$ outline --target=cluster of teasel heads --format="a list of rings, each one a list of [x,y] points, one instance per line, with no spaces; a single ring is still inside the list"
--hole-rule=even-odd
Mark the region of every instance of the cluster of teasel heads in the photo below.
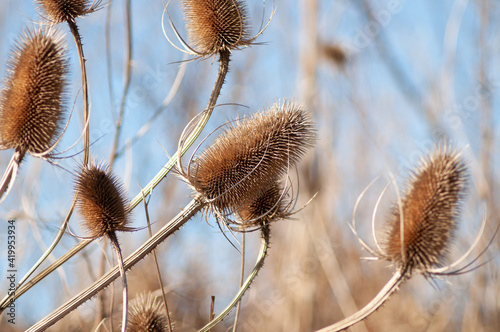
[[[198,156],[192,157],[185,170],[179,157],[178,173],[195,190],[195,198],[222,223],[236,230],[262,229],[263,234],[269,231],[268,226],[272,221],[289,217],[292,201],[287,199],[290,186],[282,180],[314,143],[316,138],[310,114],[301,104],[284,100],[265,111],[229,124],[215,142]],[[361,240],[362,245],[377,258],[392,262],[396,267],[396,273],[380,293],[364,309],[324,330],[330,331],[344,329],[365,318],[383,304],[414,271],[429,276],[462,273],[463,270],[450,271],[456,263],[446,267],[441,266],[452,239],[467,186],[467,169],[459,153],[442,144],[414,173],[403,198],[395,206],[391,215],[383,247],[376,250],[369,247]],[[60,121],[63,117],[64,91],[67,62],[60,35],[38,31],[28,32],[16,48],[1,98],[0,119],[0,147],[16,149],[13,161],[2,181],[0,196],[14,180],[19,164],[26,153],[45,158],[54,148],[61,129]],[[94,239],[108,236],[119,260],[124,289],[122,331],[127,327],[130,331],[166,331],[167,322],[158,302],[151,297],[141,299],[137,304],[128,308],[126,276],[116,231],[130,231],[127,204],[122,185],[104,165],[84,164],[77,175],[75,192],[78,207],[87,236]],[[189,53],[201,57],[226,54],[226,62],[231,51],[251,45],[262,30],[255,37],[250,37],[246,10],[243,2],[236,0],[181,0],[190,46],[180,38]],[[67,22],[72,26],[76,18],[97,10],[101,2],[50,0],[36,0],[52,24]],[[208,106],[213,108],[216,98]]]
[[[197,193],[197,198],[208,204],[209,209],[218,220],[227,223],[239,223],[228,218],[235,213],[243,222],[242,227],[268,223],[270,217],[287,215],[287,205],[283,199],[286,189],[280,185],[281,177],[288,172],[314,143],[315,133],[310,114],[303,106],[292,101],[284,101],[276,104],[266,111],[238,121],[236,126],[229,124],[227,129],[216,139],[214,143],[197,157],[190,160],[186,171],[179,167],[181,175]]]

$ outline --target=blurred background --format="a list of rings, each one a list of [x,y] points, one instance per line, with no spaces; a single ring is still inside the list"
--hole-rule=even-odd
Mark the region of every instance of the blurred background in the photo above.
[[[439,141],[450,141],[463,152],[471,171],[471,185],[447,263],[459,258],[473,242],[485,218],[486,230],[470,261],[486,246],[499,222],[500,121],[499,2],[490,0],[466,1],[276,0],[272,22],[252,47],[232,52],[230,70],[216,109],[202,136],[230,120],[265,109],[280,99],[294,99],[308,106],[319,130],[317,146],[302,160],[294,177],[294,190],[298,190],[297,211],[317,192],[312,202],[291,219],[272,224],[270,256],[243,300],[237,331],[312,331],[337,322],[370,302],[395,270],[386,262],[362,260],[367,256],[349,227],[354,211],[360,237],[373,245],[371,220],[377,201],[393,174],[400,189],[423,156]],[[127,60],[126,0],[109,1],[102,10],[77,19],[85,48],[91,103],[91,154],[96,161],[109,161],[122,101],[124,118],[113,170],[123,180],[130,199],[139,193],[176,151],[178,139],[185,125],[206,106],[217,71],[217,58],[182,62],[187,58],[169,43],[164,34],[177,43],[162,1],[131,1],[131,60]],[[67,132],[58,148],[63,158],[54,165],[29,156],[23,164],[14,187],[1,208],[0,244],[7,243],[7,220],[16,219],[18,281],[49,246],[70,206],[74,188],[74,173],[82,159],[82,142],[64,153],[79,137],[83,126],[81,80],[76,49],[67,25],[61,24],[71,62],[66,107],[74,110]],[[498,236],[474,266],[489,262],[469,273],[430,280],[416,275],[378,311],[350,330],[355,331],[500,331],[500,241]],[[215,296],[215,313],[220,312],[239,289],[242,234],[224,236],[214,220],[199,214],[157,248],[157,254],[171,314],[177,331],[195,331],[209,321],[210,297]],[[9,324],[5,313],[0,316],[0,331],[24,331],[81,291],[109,270],[113,257],[105,240],[93,243],[16,301],[16,325]],[[33,0],[0,0],[0,76],[5,78],[12,49],[24,29],[43,21]],[[102,318],[110,316],[110,300],[114,297],[113,324],[120,322],[121,286],[118,282],[52,327],[48,331],[94,331]],[[172,173],[151,194],[148,208],[154,232],[177,214],[190,199],[191,190]],[[160,289],[151,254],[128,273],[131,302],[140,294]],[[257,33],[272,14],[272,1],[245,1],[253,35]],[[386,229],[384,225],[396,196],[393,187],[382,198],[375,217],[374,231],[380,239]],[[125,256],[131,253],[148,238],[147,229],[118,236]],[[259,245],[259,232],[246,235],[246,273],[252,269]],[[182,36],[186,36],[180,0],[172,0],[167,11]],[[0,247],[0,287],[3,297],[8,289],[6,244]],[[67,233],[49,259],[51,263],[79,241]],[[147,226],[143,204],[133,211],[133,227]],[[214,331],[230,331],[235,318],[234,311]],[[84,235],[75,213],[69,223],[72,233]],[[0,152],[0,170],[4,170],[14,151]],[[377,176],[356,207],[358,197]],[[99,330],[110,330],[109,318]],[[125,77],[130,64],[130,83]]]

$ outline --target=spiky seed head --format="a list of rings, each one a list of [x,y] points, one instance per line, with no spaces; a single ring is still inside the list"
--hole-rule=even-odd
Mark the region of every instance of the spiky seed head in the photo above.
[[[211,203],[211,207],[214,212],[222,214],[234,213],[237,207],[264,187],[275,182],[298,162],[303,155],[315,142],[315,132],[310,113],[302,106],[294,102],[275,103],[267,112],[258,113],[249,118],[242,119],[235,125],[229,125],[226,131],[217,138],[212,146],[207,149],[189,165],[188,180],[191,185],[203,198]]]
[[[248,26],[246,14],[246,9],[243,2],[239,0],[182,0],[182,4],[184,11],[184,16],[187,27],[188,38],[194,50],[203,55],[208,55],[217,53],[221,51],[227,51],[239,48],[250,44],[250,40],[248,34]]]
[[[147,296],[141,295],[138,300],[129,310],[129,317],[127,327],[127,331],[132,332],[164,332],[168,331],[168,320],[166,315],[162,309],[161,302],[155,299],[155,298],[151,293]]]
[[[63,22],[72,21],[77,17],[85,15],[94,10],[95,6],[91,6],[92,2],[89,0],[36,0],[36,2],[39,6],[39,7],[48,17],[54,24],[62,23]]]
[[[8,74],[0,98],[0,144],[4,149],[13,148],[32,154],[41,154],[48,150],[52,145],[61,128],[60,123],[64,116],[63,106],[65,98],[66,76],[68,69],[68,62],[65,49],[62,42],[62,36],[53,32],[45,33],[40,30],[34,31],[26,30],[23,37],[17,42],[8,66]]]
[[[385,254],[387,259],[393,262],[399,267],[406,268],[409,274],[414,270],[424,273],[430,268],[438,266],[447,252],[455,229],[467,188],[468,172],[465,162],[457,151],[442,143],[430,156],[422,159],[419,168],[414,171],[408,185],[407,190],[402,200],[403,226],[403,247],[401,243],[400,220],[400,210],[398,205],[394,207],[389,223],[389,227],[385,245]]]
[[[104,165],[97,165],[91,164],[87,167],[83,166],[76,179],[76,188],[75,192],[78,200],[77,206],[82,217],[82,224],[89,237],[94,238],[98,238],[116,231],[129,231],[132,229],[127,226],[128,220],[127,205],[127,201],[125,197],[123,186],[117,177],[106,171]]]
[[[236,209],[237,213],[243,224],[243,228],[245,229],[252,226],[263,226],[269,224],[271,221],[282,218],[286,216],[287,207],[283,195],[283,190],[278,183],[273,183],[265,187],[247,199]]]

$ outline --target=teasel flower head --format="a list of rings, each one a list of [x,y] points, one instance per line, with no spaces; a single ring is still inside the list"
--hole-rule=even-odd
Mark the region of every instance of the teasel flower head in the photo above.
[[[46,154],[52,147],[61,129],[60,123],[64,115],[63,107],[65,100],[66,75],[68,71],[68,62],[61,35],[56,33],[52,30],[49,32],[25,30],[24,37],[18,42],[8,65],[9,70],[0,99],[0,147],[4,149],[11,148],[34,155]]]
[[[455,231],[468,186],[468,170],[466,164],[459,151],[452,148],[450,144],[440,143],[432,153],[422,159],[418,168],[412,173],[403,196],[393,208],[383,244],[379,246],[374,234],[377,249],[372,248],[360,238],[356,230],[354,212],[352,230],[365,250],[374,255],[371,259],[383,259],[389,261],[395,265],[396,269],[392,277],[374,298],[359,311],[319,331],[322,332],[341,331],[365,319],[383,305],[387,299],[397,291],[404,281],[412,277],[413,272],[419,272],[426,277],[430,277],[465,274],[482,265],[471,267],[487,249],[494,239],[495,233],[487,246],[479,254],[468,263],[463,263],[472,252],[479,241],[485,226],[484,222],[474,242],[464,255],[451,264],[443,266],[443,259],[448,250]],[[358,199],[357,205],[368,187]],[[457,268],[461,264],[465,265]]]
[[[232,228],[233,230],[246,232],[256,230],[268,225],[274,221],[287,218],[293,214],[291,211],[292,202],[288,197],[288,188],[284,188],[279,182],[274,182],[264,187],[241,202],[237,208],[235,208],[239,221],[229,222],[238,226],[238,228]]]
[[[181,37],[171,21],[174,31],[177,37],[182,43],[184,50],[174,45],[166,35],[166,37],[173,46],[185,53],[199,57],[207,57],[221,53],[228,53],[235,50],[252,45],[257,37],[261,35],[267,27],[272,19],[274,13],[274,9],[267,23],[255,36],[251,37],[249,31],[249,27],[247,11],[244,1],[240,0],[181,0],[188,37],[189,44]]]
[[[413,172],[404,196],[400,205],[394,207],[389,221],[387,234],[384,245],[384,254],[386,259],[393,262],[400,267],[407,267],[409,272],[414,271],[425,273],[431,269],[439,266],[448,251],[460,214],[467,188],[468,174],[466,165],[459,153],[444,144],[428,157],[422,159],[418,168]]]
[[[149,296],[141,295],[136,303],[129,308],[129,317],[127,331],[132,332],[168,332],[169,330],[167,317],[162,308],[161,302],[155,299],[155,298],[150,292]]]
[[[235,125],[231,125],[216,139],[214,143],[196,158],[190,161],[187,172],[181,169],[181,174],[194,189],[202,200],[209,203],[211,209],[217,217],[224,217],[235,212],[241,204],[247,201],[270,183],[274,183],[291,169],[315,142],[315,130],[310,114],[303,106],[294,102],[282,102],[274,105],[268,110],[240,120]]]
[[[203,55],[212,54],[224,50],[236,49],[250,43],[246,10],[244,3],[239,0],[183,0],[182,2],[189,40],[193,48]]]
[[[46,14],[47,18],[52,21],[52,23],[56,24],[64,22],[73,21],[78,17],[86,15],[95,11],[101,8],[101,4],[102,0],[98,1],[82,0],[36,0],[36,2],[43,13]]]
[[[78,201],[77,206],[83,219],[82,224],[87,233],[90,238],[99,238],[103,236],[113,234],[117,231],[129,231],[134,230],[126,225],[129,223],[129,215],[127,209],[127,202],[123,187],[118,178],[107,171],[104,165],[95,165],[91,163],[88,167],[82,167],[76,179],[76,187],[75,191]]]

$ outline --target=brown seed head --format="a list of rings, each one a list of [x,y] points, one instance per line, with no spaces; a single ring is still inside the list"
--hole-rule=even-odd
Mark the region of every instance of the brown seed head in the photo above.
[[[85,15],[95,10],[96,8],[96,4],[92,5],[92,2],[89,0],[35,0],[41,10],[46,13],[49,19],[55,24],[69,21],[73,21],[77,17]]]
[[[60,122],[63,117],[63,103],[65,95],[64,90],[66,85],[65,76],[68,70],[68,62],[60,35],[27,30],[23,38],[17,43],[9,64],[9,72],[0,96],[0,145],[4,148],[13,148],[33,154],[42,154],[51,147],[60,131]]]
[[[429,268],[436,267],[447,252],[450,240],[456,227],[456,223],[459,216],[467,185],[467,167],[458,153],[445,145],[441,145],[430,157],[422,159],[420,167],[413,174],[409,182],[407,191],[402,201],[403,222],[404,254],[402,253],[400,223],[400,211],[398,206],[394,207],[389,224],[389,229],[385,245],[385,251],[386,259],[395,262],[397,266],[407,268],[409,273],[415,270],[425,273]]]
[[[239,121],[236,126],[231,126],[217,138],[213,145],[206,150],[195,160],[191,163],[187,177],[190,184],[203,198],[211,203],[211,207],[217,212],[223,214],[235,212],[235,209],[270,183],[274,183],[291,168],[295,165],[305,152],[315,143],[315,130],[309,114],[302,106],[292,102],[284,102],[280,104],[275,104],[270,110]]]
[[[127,326],[127,331],[132,332],[164,332],[168,331],[168,321],[166,315],[163,311],[160,302],[154,299],[156,298],[150,294],[147,296],[141,296],[136,304],[130,307],[130,315]]]
[[[254,226],[264,226],[275,220],[286,217],[288,215],[287,211],[288,207],[283,196],[283,190],[278,183],[274,183],[257,192],[252,196],[245,200],[237,209],[237,214],[241,220],[245,229]]]
[[[187,27],[188,37],[194,49],[199,53],[203,55],[215,54],[221,51],[236,49],[250,44],[250,40],[248,34],[248,27],[245,7],[242,1],[236,0],[182,0],[182,4],[184,11],[184,16]]]
[[[87,167],[82,167],[81,172],[77,175],[76,184],[76,194],[78,197],[78,209],[83,218],[82,224],[91,238],[98,238],[116,231],[129,231],[132,229],[126,226],[128,222],[127,206],[123,186],[115,176],[105,171],[103,166],[90,165]]]
[[[347,60],[347,55],[345,51],[340,45],[334,44],[325,44],[322,48],[322,52],[326,59],[330,60],[331,61],[336,65],[340,67],[344,66],[346,64]]]

